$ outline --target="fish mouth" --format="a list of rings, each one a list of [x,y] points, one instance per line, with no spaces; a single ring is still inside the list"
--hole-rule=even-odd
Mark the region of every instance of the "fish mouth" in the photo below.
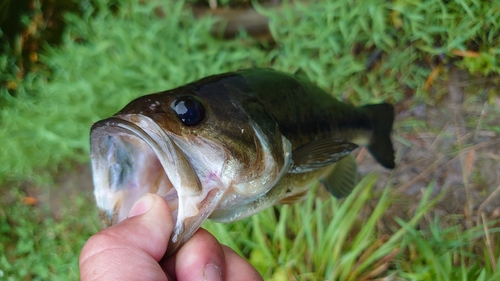
[[[93,124],[91,131],[91,158],[94,187],[94,193],[102,226],[108,227],[126,219],[131,208],[140,197],[147,193],[156,193],[163,197],[171,211],[174,227],[169,246],[167,256],[171,254],[195,232],[218,204],[222,195],[217,188],[204,189],[188,159],[176,144],[168,131],[162,129],[160,125],[146,116],[135,114],[114,116]]]

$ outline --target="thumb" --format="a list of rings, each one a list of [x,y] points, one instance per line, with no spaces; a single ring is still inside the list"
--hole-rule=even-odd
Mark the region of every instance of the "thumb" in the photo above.
[[[165,253],[173,227],[170,210],[164,199],[158,195],[148,193],[139,199],[132,208],[127,219],[96,234],[89,239],[84,246],[80,255],[80,276],[83,281],[97,280],[166,280],[165,274],[158,263]]]

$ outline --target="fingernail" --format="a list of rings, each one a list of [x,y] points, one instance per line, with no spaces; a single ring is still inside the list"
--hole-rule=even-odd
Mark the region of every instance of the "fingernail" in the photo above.
[[[129,213],[128,218],[144,214],[145,213],[150,210],[153,205],[154,201],[154,197],[150,193],[146,193],[135,203]]]
[[[221,281],[222,279],[222,273],[220,267],[212,263],[210,263],[206,265],[204,271],[204,281]]]

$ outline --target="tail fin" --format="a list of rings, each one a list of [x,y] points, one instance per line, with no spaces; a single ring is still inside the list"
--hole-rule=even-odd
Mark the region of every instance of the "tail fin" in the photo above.
[[[375,159],[383,166],[392,170],[395,166],[394,157],[395,152],[390,137],[394,120],[394,108],[391,104],[383,103],[381,104],[372,104],[363,106],[370,118],[373,129],[373,137],[368,145],[368,149]]]

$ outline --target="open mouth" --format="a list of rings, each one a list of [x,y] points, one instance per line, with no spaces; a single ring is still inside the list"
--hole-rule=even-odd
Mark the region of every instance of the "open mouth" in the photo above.
[[[170,241],[173,247],[168,246],[170,253],[187,240],[201,225],[208,217],[220,202],[223,192],[218,182],[210,186],[210,181],[204,180],[204,188],[192,165],[185,154],[174,141],[174,137],[164,130],[155,122],[146,116],[131,114],[108,118],[94,124],[91,131],[91,157],[94,186],[94,193],[99,211],[102,227],[108,227],[126,219],[131,209],[140,197],[146,193],[156,193],[163,197],[170,208],[174,224],[174,229]],[[190,149],[195,149],[188,145],[182,144]]]
[[[137,200],[146,193],[156,193],[163,197],[171,210],[174,226],[171,242],[177,244],[186,241],[209,215],[215,207],[221,194],[214,190],[203,189],[199,180],[189,161],[172,139],[161,127],[150,118],[140,115],[126,115],[105,119],[94,124],[91,131],[91,152],[94,187],[94,192],[102,226],[108,227],[126,219],[129,212]]]
[[[204,180],[204,187],[186,155],[173,140],[174,136],[164,130],[154,121],[146,116],[131,114],[112,117],[98,122],[93,125],[91,132],[91,157],[94,186],[94,192],[102,226],[108,227],[126,219],[131,209],[140,197],[146,193],[157,193],[165,199],[171,211],[174,227],[167,256],[171,254],[183,243],[188,240],[214,210],[220,201],[224,193],[217,181],[210,186],[210,181]],[[179,143],[187,149],[196,149],[189,145]]]
[[[151,132],[147,132],[137,125],[124,119],[113,117],[94,124],[91,134],[91,140],[92,162],[96,201],[101,213],[101,218],[104,228],[113,225],[125,219],[132,207],[139,198],[146,193],[157,193],[165,199],[171,209],[175,224],[178,210],[178,194],[166,171],[171,170],[173,163],[167,163],[161,145],[155,138],[166,137]],[[145,120],[134,120],[140,123]],[[146,123],[142,127],[149,128]]]

